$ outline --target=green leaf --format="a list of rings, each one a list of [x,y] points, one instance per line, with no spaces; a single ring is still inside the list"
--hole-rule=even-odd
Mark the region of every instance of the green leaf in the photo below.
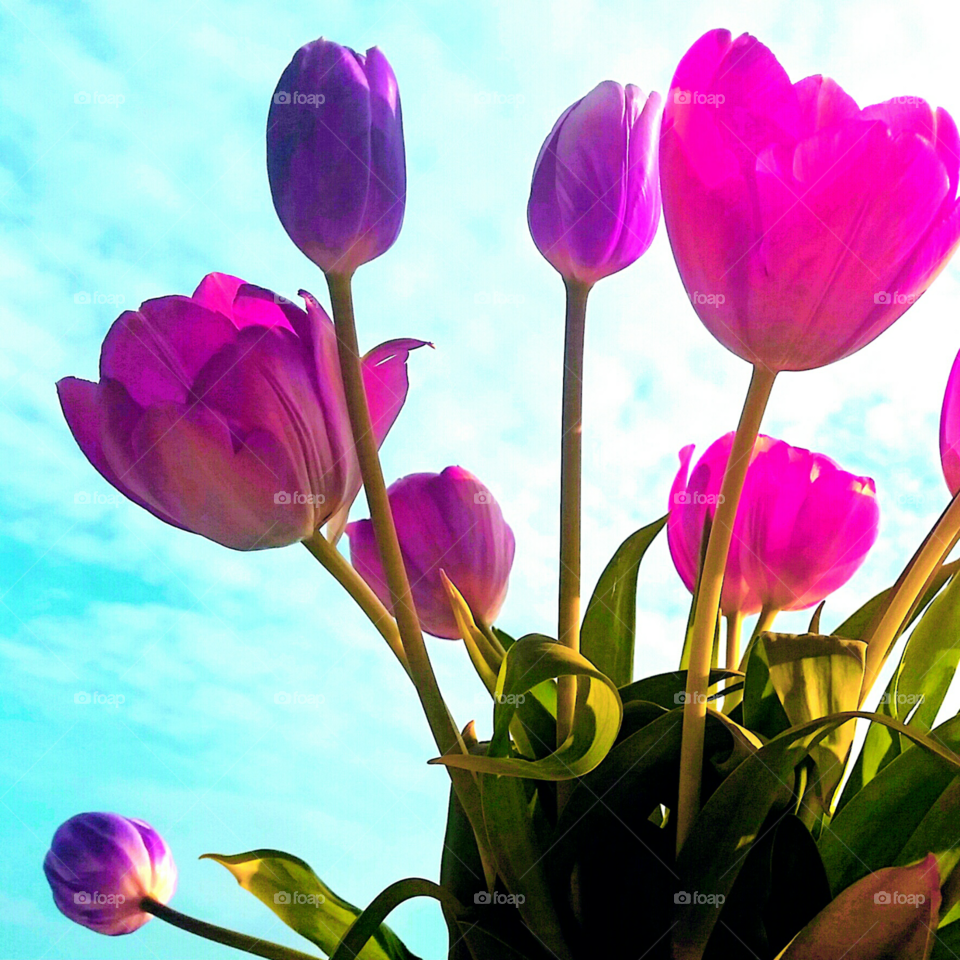
[[[532,635],[519,640],[508,650],[499,674],[495,696],[494,733],[486,756],[451,754],[428,761],[478,772],[542,780],[564,780],[582,776],[600,763],[615,743],[622,719],[623,707],[614,683],[580,654],[546,637]],[[534,761],[508,756],[510,746],[508,733],[511,720],[530,690],[559,676],[576,676],[577,686],[572,731],[565,743],[547,757]]]
[[[480,779],[481,805],[498,872],[510,894],[514,895],[518,911],[533,934],[555,957],[571,959],[572,954],[565,940],[560,919],[556,911],[554,892],[545,868],[547,829],[533,784],[517,777],[482,775]]]
[[[260,849],[236,855],[204,854],[201,859],[208,858],[220,863],[232,873],[239,884],[268,906],[283,922],[317,946],[329,957],[360,914],[360,910],[339,897],[317,877],[307,863],[297,857],[277,850]],[[373,936],[356,956],[361,960],[417,960],[389,927],[383,925],[373,932]]]
[[[770,676],[766,645],[760,643],[760,637],[756,637],[751,642],[747,652],[746,673],[744,684],[742,706],[743,725],[767,738],[771,739],[789,728],[791,725]]]
[[[760,636],[757,646],[764,651],[769,680],[792,726],[857,708],[864,674],[866,645],[863,641],[811,634],[798,635],[767,633]],[[855,733],[854,724],[839,727],[822,739],[810,754],[817,768],[816,790],[826,810],[842,777]]]
[[[748,851],[756,841],[765,820],[773,808],[787,805],[793,796],[793,770],[821,740],[842,724],[860,718],[889,725],[946,762],[956,774],[960,772],[960,758],[937,742],[889,718],[858,711],[850,711],[812,721],[784,732],[741,762],[719,786],[703,807],[681,852],[679,862],[683,890],[696,891],[707,896],[728,895]],[[675,960],[700,960],[717,920],[718,911],[713,903],[692,902],[678,907],[675,936]]]
[[[636,605],[637,583],[640,564],[647,549],[666,524],[668,517],[664,516],[629,536],[618,549],[601,575],[585,613],[580,636],[580,651],[620,688],[632,681],[636,625]]]
[[[821,854],[834,891],[840,891],[872,871],[899,863],[901,853],[922,825],[929,812],[956,779],[957,770],[940,758],[922,750],[910,748],[893,760],[836,814],[820,839]],[[953,717],[930,734],[931,740],[951,750],[960,749],[960,717]]]
[[[878,712],[904,722],[923,730],[931,729],[960,661],[960,577],[954,577],[943,592],[933,600],[907,641],[900,662],[881,699]],[[903,751],[900,737],[886,728],[875,726],[868,733],[840,800],[838,810],[842,808],[889,763]]]
[[[679,670],[667,673],[650,676],[621,687],[619,692],[624,705],[633,701],[645,701],[658,704],[666,709],[671,710],[683,704],[685,697],[687,670]],[[708,684],[712,686],[718,684],[724,680],[742,678],[744,675],[738,671],[730,670],[711,670]]]
[[[460,902],[469,905],[475,903],[478,895],[483,895],[487,889],[483,866],[475,836],[469,820],[456,794],[455,790],[451,785],[446,826],[441,858],[440,883]],[[444,906],[443,911],[449,934],[448,960],[468,960],[470,953],[457,916]]]
[[[441,903],[445,910],[455,917],[465,915],[465,908],[442,886],[422,878],[408,878],[393,883],[381,892],[359,916],[330,957],[330,960],[350,960],[366,956],[365,951],[372,938],[376,938],[380,930],[385,929],[383,922],[393,909],[410,899],[417,897],[430,897]]]

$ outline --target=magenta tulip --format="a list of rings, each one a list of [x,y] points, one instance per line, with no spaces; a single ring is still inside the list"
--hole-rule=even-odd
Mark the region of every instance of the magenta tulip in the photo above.
[[[738,553],[741,573],[765,605],[778,610],[797,610],[811,607],[846,583],[861,566],[878,535],[879,514],[874,480],[843,471],[831,458],[777,441],[757,455],[749,468],[741,502],[743,513],[738,512],[733,549]]]
[[[358,266],[377,257],[391,247],[399,233],[404,215],[406,186],[404,144],[398,86],[392,68],[376,46],[363,55],[322,38],[300,48],[280,78],[269,111],[267,129],[267,168],[275,209],[285,229],[300,250],[326,272],[352,273]]]
[[[477,621],[489,626],[498,614],[506,596],[515,547],[514,537],[490,491],[473,474],[458,466],[450,466],[440,474],[426,473],[409,475],[392,484],[388,492],[403,557],[422,629],[434,636],[447,639],[461,638],[440,574],[442,569],[464,598]],[[371,521],[365,520],[348,524],[347,531],[353,565],[389,609],[393,609]]]
[[[591,284],[634,263],[651,245],[659,222],[660,202],[657,140],[659,132],[661,97],[653,91],[646,99],[638,87],[606,80],[562,114],[542,147],[535,166],[528,208],[528,226],[538,250],[565,278]]]
[[[724,579],[721,608],[725,616],[738,611],[746,616],[766,607],[777,610],[797,610],[813,606],[848,581],[864,561],[877,536],[879,517],[874,481],[845,472],[829,458],[762,435],[757,440],[738,507]],[[673,484],[668,525],[668,542],[675,566],[688,589],[694,590],[701,541],[706,517],[714,518],[722,478],[733,440],[732,432],[719,439],[704,453],[687,482],[693,446],[684,447],[680,454],[682,467]]]
[[[160,835],[144,821],[109,813],[83,813],[72,817],[57,829],[43,866],[57,906],[67,918],[96,932],[111,936],[132,933],[152,917],[140,908],[145,896],[165,905],[176,889],[177,871],[170,849]]]
[[[906,311],[943,268],[960,240],[960,205],[957,198],[960,138],[950,114],[915,97],[902,97],[861,109],[834,81],[815,75],[793,84],[771,52],[749,34],[733,40],[727,30],[712,30],[693,45],[677,68],[665,108],[660,158],[665,223],[682,280],[700,320],[723,345],[745,360],[773,371],[812,369],[843,358],[866,346]]]
[[[953,497],[960,491],[960,353],[958,353],[950,373],[943,402],[940,425],[940,452],[942,468],[947,485]]]
[[[361,488],[361,479],[345,404],[333,325],[320,305],[305,291],[306,311],[264,289],[223,274],[209,274],[191,297],[170,296],[144,302],[138,311],[125,311],[109,330],[102,347],[99,384],[68,377],[57,384],[63,412],[77,442],[95,468],[117,489],[164,521],[238,550],[283,546],[309,537],[325,523],[341,519]],[[384,343],[363,357],[363,373],[378,443],[384,439],[403,405],[407,390],[406,355],[424,342],[406,339]]]

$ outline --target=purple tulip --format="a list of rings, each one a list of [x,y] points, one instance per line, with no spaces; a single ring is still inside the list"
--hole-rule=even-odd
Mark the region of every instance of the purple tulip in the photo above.
[[[144,302],[138,311],[125,311],[109,330],[102,347],[99,384],[67,377],[57,384],[64,415],[82,451],[108,482],[163,521],[239,550],[284,546],[309,537],[326,522],[343,516],[361,488],[361,478],[346,409],[333,325],[320,305],[305,291],[306,311],[266,290],[225,274],[209,274],[191,297],[169,296]],[[407,339],[386,342],[363,357],[363,373],[378,443],[386,436],[404,403],[408,386],[406,364],[408,352],[425,344]]]
[[[439,474],[427,473],[409,475],[392,484],[388,492],[402,553],[422,629],[436,637],[455,640],[461,637],[440,574],[442,569],[467,602],[476,620],[489,625],[498,614],[506,596],[515,545],[513,533],[503,518],[499,506],[487,488],[467,470],[452,465]],[[365,520],[347,525],[353,565],[388,608],[392,607],[371,521]]]
[[[943,401],[940,425],[940,452],[942,468],[947,485],[953,497],[960,491],[960,353],[958,353],[950,373]]]
[[[370,48],[365,55],[321,38],[300,48],[280,78],[269,110],[267,128],[267,168],[275,209],[287,233],[304,254],[326,272],[347,274],[390,249],[399,234],[404,214],[406,186],[404,143],[398,86],[392,68],[378,48]]]
[[[757,440],[738,507],[724,579],[721,608],[725,616],[738,611],[747,616],[765,607],[780,610],[800,610],[814,605],[847,582],[861,565],[877,537],[879,517],[874,481],[845,472],[831,459],[760,434]],[[680,453],[682,467],[672,486],[668,536],[669,547],[678,572],[689,590],[694,589],[705,518],[715,516],[722,478],[734,437],[731,432],[714,443],[698,462],[688,482],[687,474],[694,447],[688,445]]]
[[[630,265],[648,249],[656,232],[660,214],[660,192],[658,170],[658,140],[661,98],[655,91],[645,99],[639,87],[604,81],[562,114],[542,147],[535,166],[528,208],[528,226],[538,250],[565,278],[591,284]]]
[[[171,899],[176,888],[177,870],[170,850],[163,838],[146,822],[110,813],[82,813],[73,817],[58,828],[44,862],[44,870],[58,908],[68,918],[96,932],[111,936],[132,933],[152,917],[141,909],[141,902],[146,896],[164,905]]]
[[[733,39],[727,30],[714,30],[701,37],[683,57],[673,78],[664,113],[660,159],[665,224],[683,284],[702,323],[731,353],[771,371],[812,369],[840,360],[867,345],[898,319],[935,279],[960,242],[960,202],[956,196],[960,166],[960,137],[951,115],[916,97],[902,97],[861,109],[834,81],[817,75],[792,83],[771,51],[749,34]]]

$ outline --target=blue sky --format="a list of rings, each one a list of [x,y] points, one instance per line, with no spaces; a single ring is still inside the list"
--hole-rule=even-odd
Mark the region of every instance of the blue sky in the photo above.
[[[213,957],[225,952],[154,921],[131,938],[104,939],[65,921],[51,903],[40,865],[56,825],[80,810],[114,810],[151,821],[170,841],[182,875],[174,907],[291,946],[299,939],[201,853],[277,847],[303,856],[343,897],[362,904],[400,876],[437,877],[447,786],[413,694],[378,635],[302,548],[239,555],[165,525],[111,492],[77,450],[61,418],[53,384],[65,374],[95,378],[101,338],[118,313],[156,295],[190,292],[206,272],[223,269],[291,297],[303,286],[325,299],[323,278],[287,239],[273,212],[265,173],[263,129],[274,82],[297,47],[321,34],[359,49],[379,44],[395,67],[403,103],[409,179],[405,226],[393,250],[358,273],[356,298],[363,345],[403,335],[432,340],[438,348],[411,356],[411,397],[382,454],[388,478],[459,463],[488,483],[517,535],[517,560],[501,625],[511,633],[554,632],[562,285],[529,240],[524,215],[533,161],[558,114],[604,78],[665,92],[677,60],[696,38],[715,25],[752,33],[771,46],[794,79],[819,71],[832,76],[862,104],[917,94],[960,114],[954,36],[937,3],[677,2],[328,2],[0,2],[0,448],[0,723],[0,956],[14,958]],[[686,300],[662,229],[644,259],[598,286],[590,301],[585,385],[584,574],[588,587],[626,535],[663,513],[680,446],[695,441],[701,450],[736,423],[749,369],[706,334]],[[882,512],[881,540],[856,578],[827,603],[827,627],[892,580],[947,500],[936,449],[942,389],[960,341],[958,268],[950,267],[917,306],[867,350],[826,370],[780,377],[763,429],[876,479]],[[688,598],[660,541],[641,574],[637,675],[675,667]],[[490,704],[459,645],[436,640],[430,648],[455,718],[490,724]],[[417,954],[442,957],[445,933],[434,906],[411,903],[390,920]],[[78,693],[111,695],[123,704],[76,703]],[[277,704],[281,692],[311,694],[311,705]]]

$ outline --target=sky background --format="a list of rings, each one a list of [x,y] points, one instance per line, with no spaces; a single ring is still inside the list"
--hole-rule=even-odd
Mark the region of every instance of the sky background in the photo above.
[[[560,112],[605,78],[665,92],[680,56],[714,26],[753,33],[772,48],[793,79],[820,72],[834,77],[861,105],[916,94],[960,114],[955,35],[936,2],[552,2],[217,2],[0,2],[0,517],[0,958],[199,958],[227,956],[225,950],[153,921],[131,938],[105,939],[66,921],[53,906],[40,866],[55,827],[80,810],[111,810],[148,820],[167,838],[180,867],[180,887],[171,905],[189,914],[298,947],[306,944],[201,853],[276,847],[304,857],[338,894],[361,905],[401,876],[437,877],[448,786],[412,690],[384,644],[347,597],[302,548],[239,554],[167,526],[112,492],[77,449],[61,417],[53,384],[66,374],[96,379],[101,339],[118,313],[154,296],[190,292],[207,271],[227,271],[291,297],[303,286],[327,303],[322,275],[291,243],[274,215],[265,171],[263,126],[275,82],[298,46],[321,35],[361,50],[377,44],[391,60],[400,84],[409,168],[404,230],[390,253],[359,271],[355,287],[362,347],[404,335],[433,341],[438,349],[412,354],[410,398],[382,453],[388,479],[460,463],[491,487],[516,535],[517,557],[500,625],[511,633],[554,632],[563,296],[561,280],[533,247],[524,219],[530,178],[539,147]],[[595,288],[588,317],[584,428],[584,580],[587,593],[620,541],[664,512],[679,448],[693,441],[700,451],[736,423],[750,369],[707,334],[686,299],[662,228],[642,260]],[[877,480],[882,537],[855,579],[828,601],[823,622],[828,629],[892,580],[947,501],[936,447],[942,390],[960,341],[958,267],[949,267],[923,299],[874,344],[836,366],[779,377],[763,430]],[[636,675],[675,669],[689,600],[660,538],[641,570]],[[489,732],[491,705],[460,644],[434,640],[430,650],[454,716]],[[444,956],[445,932],[434,904],[414,901],[390,918],[413,951],[429,959]],[[120,706],[75,702],[82,692],[124,698]],[[303,693],[311,704],[277,704],[277,693]],[[807,614],[779,621],[800,629]]]

